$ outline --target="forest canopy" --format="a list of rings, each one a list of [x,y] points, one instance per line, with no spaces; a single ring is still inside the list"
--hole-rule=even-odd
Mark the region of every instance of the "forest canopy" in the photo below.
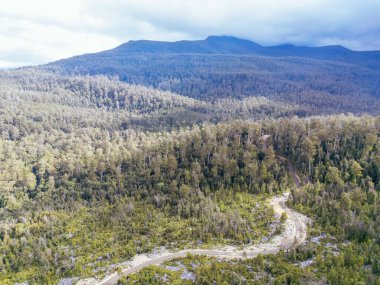
[[[183,90],[162,87],[157,89],[120,81],[118,77],[62,74],[35,67],[0,72],[0,261],[0,283],[56,284],[64,278],[102,276],[108,273],[107,269],[140,253],[151,252],[163,247],[172,249],[229,244],[240,246],[258,242],[275,234],[276,217],[267,202],[269,197],[290,191],[289,206],[309,216],[314,221],[306,245],[274,256],[235,262],[221,261],[199,257],[194,283],[208,284],[206,280],[249,283],[254,280],[259,284],[303,284],[307,282],[328,282],[332,284],[379,284],[380,260],[379,194],[380,188],[380,118],[374,115],[379,111],[377,97],[378,86],[370,76],[352,76],[353,83],[359,81],[376,93],[355,94],[357,86],[344,86],[340,89],[333,83],[337,96],[315,89],[312,73],[302,80],[302,88],[295,90],[293,83],[279,82],[290,89],[281,89],[289,100],[265,92],[264,77],[273,82],[270,74],[243,78],[259,81],[257,96],[251,96],[251,91],[237,96],[218,96],[211,92],[208,98],[187,93],[187,97],[180,95]],[[160,267],[152,267],[119,282],[140,283],[159,282],[158,277],[169,274],[172,282],[183,282],[179,275],[169,273]],[[296,188],[287,161],[291,163],[301,182],[301,188]],[[303,268],[296,266],[309,259],[313,260],[312,266]],[[311,240],[323,234],[325,241],[317,244]],[[190,267],[194,256],[180,261]],[[181,84],[196,94],[200,91]]]

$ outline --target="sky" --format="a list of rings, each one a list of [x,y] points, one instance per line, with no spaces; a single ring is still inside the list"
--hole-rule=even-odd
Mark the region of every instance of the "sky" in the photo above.
[[[0,68],[4,68],[40,64],[77,55],[110,49],[130,40],[144,39],[169,41],[203,39],[210,35],[229,35],[248,39],[264,45],[289,44],[316,46],[339,44],[355,50],[380,50],[380,0],[221,0],[53,0],[0,0]]]

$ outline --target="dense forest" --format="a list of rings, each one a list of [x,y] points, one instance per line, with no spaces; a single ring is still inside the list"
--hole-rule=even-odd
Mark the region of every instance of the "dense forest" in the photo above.
[[[305,106],[322,114],[349,112],[354,113],[370,112],[378,114],[380,90],[379,80],[380,74],[379,62],[380,52],[353,52],[341,47],[299,48],[292,46],[284,46],[263,48],[251,42],[232,38],[211,38],[204,41],[166,43],[144,41],[130,42],[108,51],[70,58],[39,67],[44,70],[52,71],[60,75],[102,75],[115,76],[126,83],[139,84],[173,92],[200,100],[213,102],[225,98],[242,99],[253,96],[261,96],[276,101]]]
[[[314,224],[310,231],[311,237],[308,243],[300,247],[275,256],[260,256],[256,258],[239,261],[220,261],[216,259],[191,256],[185,259],[167,263],[160,267],[153,267],[145,269],[137,275],[132,275],[119,281],[122,284],[154,284],[168,283],[175,284],[240,284],[380,284],[380,252],[379,203],[380,179],[379,118],[330,117],[304,120],[281,120],[275,123],[264,124],[267,132],[271,134],[271,144],[276,152],[287,156],[296,164],[298,172],[303,174],[305,185],[300,189],[292,187],[292,198],[288,204],[313,218]]]
[[[88,76],[58,76],[47,72],[42,73],[36,67],[9,72],[4,71],[0,73],[1,87],[1,103],[3,107],[3,112],[8,112],[9,121],[13,120],[14,113],[27,118],[20,118],[20,123],[40,125],[43,116],[49,116],[49,121],[53,120],[55,124],[53,128],[67,129],[71,126],[83,126],[100,127],[104,129],[121,130],[131,129],[158,130],[170,129],[192,125],[196,123],[227,121],[233,119],[260,119],[264,118],[312,114],[317,113],[309,107],[273,101],[263,97],[250,97],[240,100],[230,98],[219,100],[213,103],[189,98],[172,93],[137,85],[126,84],[116,79],[103,76],[92,77]],[[61,120],[63,115],[66,120]]]
[[[215,50],[214,44],[195,43],[205,52],[189,53],[173,54],[171,50],[157,54],[151,53],[147,42],[147,52],[117,55],[113,50],[103,53],[93,62],[90,55],[42,66],[0,71],[0,284],[73,284],[83,278],[105,276],[122,268],[126,261],[141,253],[153,253],[163,248],[171,250],[220,246],[243,247],[271,239],[282,231],[286,216],[277,217],[269,202],[274,196],[290,192],[287,206],[308,216],[312,221],[305,244],[272,255],[238,260],[225,260],[203,256],[192,256],[149,267],[118,280],[122,284],[380,284],[380,121],[379,72],[376,66],[368,65],[372,53],[357,54],[352,63],[342,60],[341,49],[303,50],[304,55],[230,53],[236,46],[231,44],[226,52]],[[323,56],[325,50],[337,52],[327,58]],[[246,49],[259,47],[244,42]],[[300,185],[295,185],[294,175],[299,177]]]
[[[339,246],[339,255],[308,245],[276,257],[265,257],[263,261],[247,261],[233,265],[240,269],[247,262],[272,263],[272,271],[265,270],[267,280],[303,280],[309,278],[328,281],[335,284],[354,284],[352,280],[377,282],[379,259],[379,207],[378,203],[380,156],[379,147],[380,119],[376,117],[339,116],[271,119],[265,116],[259,122],[236,121],[213,124],[203,121],[201,126],[189,125],[167,131],[140,131],[122,123],[135,116],[141,118],[168,109],[190,110],[212,116],[208,106],[193,100],[141,87],[128,85],[102,77],[76,77],[58,78],[44,74],[39,78],[30,70],[30,76],[8,73],[2,73],[1,172],[1,268],[2,284],[27,281],[31,284],[51,284],[65,277],[103,275],[108,265],[133,257],[136,253],[151,251],[162,246],[176,248],[215,244],[246,244],[274,234],[271,227],[275,221],[265,198],[292,188],[290,205],[312,217],[316,223],[310,234],[325,233]],[[286,163],[276,156],[284,156],[292,161],[305,186],[296,191]],[[286,276],[279,275],[280,267],[312,257],[319,261],[304,270],[291,265]],[[219,277],[229,282],[227,278],[255,278],[238,272],[227,277],[220,268]],[[213,276],[202,270],[195,281],[201,283]],[[151,268],[131,278],[145,278]],[[211,259],[217,268],[227,266]],[[356,271],[350,269],[359,265],[366,269]],[[335,263],[334,271],[326,270]]]

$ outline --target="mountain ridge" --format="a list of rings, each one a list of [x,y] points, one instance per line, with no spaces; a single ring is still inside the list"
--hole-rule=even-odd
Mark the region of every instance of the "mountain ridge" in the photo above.
[[[349,102],[356,102],[343,110],[356,113],[358,104],[371,112],[375,110],[380,97],[380,52],[354,52],[339,46],[330,46],[318,48],[298,47],[288,44],[270,47],[264,47],[251,41],[228,36],[210,36],[204,40],[196,41],[163,42],[151,41],[132,41],[111,50],[79,56],[51,63],[40,68],[64,75],[101,75],[114,76],[127,83],[147,86],[176,93],[185,96],[201,100],[212,101],[227,98],[242,99],[253,96],[260,96],[297,104],[322,107],[321,102],[329,103],[324,108],[330,109],[332,102],[340,99],[340,104],[334,103],[336,111],[341,110],[342,106]]]
[[[374,53],[380,53],[380,50],[359,51],[350,49],[341,45],[331,45],[317,46],[297,45],[290,43],[286,43],[275,45],[262,45],[250,40],[227,35],[219,36],[213,35],[201,40],[190,40],[168,41],[160,41],[141,39],[143,40],[131,40],[107,51],[116,50],[133,51],[134,48],[142,48],[146,45],[159,48],[166,47],[166,48],[171,47],[173,52],[177,53],[186,52],[193,52],[190,50],[175,50],[176,47],[182,47],[186,45],[189,47],[197,47],[201,48],[210,47],[212,44],[219,48],[222,44],[229,46],[234,45],[242,49],[236,52],[243,54],[261,53],[266,49],[282,49],[286,50],[293,49],[328,50],[332,50],[350,53],[359,53],[363,54]],[[226,51],[220,50],[220,51],[212,49],[203,51],[211,52],[217,52],[226,53]],[[153,50],[152,48],[151,52],[162,52],[166,50],[159,50],[161,49]],[[141,49],[136,52],[142,52],[145,50]],[[195,52],[202,52],[201,49]],[[230,53],[234,54],[233,49]],[[251,49],[244,49],[247,48],[248,47]]]
[[[142,53],[140,52],[163,53],[185,53],[226,54],[249,54],[262,47],[262,46],[251,41],[230,36],[210,36],[203,40],[184,40],[171,42],[165,41],[142,40],[130,41],[126,42],[115,48],[108,51],[115,50],[125,52],[135,52]]]
[[[110,56],[119,58],[137,55],[144,55],[148,54],[153,55],[165,55],[172,54],[179,55],[183,54],[216,55],[253,55],[265,56],[274,58],[287,57],[296,57],[331,61],[352,64],[380,71],[380,51],[354,51],[340,45],[332,45],[316,47],[304,46],[298,46],[288,43],[270,46],[264,46],[252,41],[231,36],[209,36],[203,40],[183,40],[171,42],[165,41],[141,40],[131,40],[112,49],[98,52],[79,55],[49,63],[46,66],[54,65],[74,61],[96,57],[105,57]]]

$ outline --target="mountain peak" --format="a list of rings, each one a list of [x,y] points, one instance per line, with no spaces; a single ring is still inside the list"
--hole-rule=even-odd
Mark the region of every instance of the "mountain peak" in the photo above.
[[[208,37],[204,40],[188,41],[182,41],[168,42],[160,41],[140,40],[136,41],[132,40],[117,47],[114,51],[129,53],[174,53],[172,54],[182,53],[217,54],[250,54],[256,52],[261,46],[251,41],[231,36],[217,36],[213,35]]]
[[[202,40],[184,40],[171,42],[148,40],[131,40],[106,53],[112,53],[116,52],[127,53],[180,54],[233,54],[237,55],[248,54],[257,54],[267,56],[275,56],[279,57],[288,56],[296,56],[317,58],[324,59],[329,59],[332,57],[347,55],[351,53],[361,54],[364,56],[365,52],[354,52],[340,45],[334,45],[318,47],[298,46],[289,43],[272,46],[262,46],[250,40],[228,35],[212,35]]]
[[[226,35],[211,35],[206,38],[205,41],[242,41],[243,39],[232,36]]]
[[[212,36],[208,36],[204,41],[206,42],[221,43],[226,43],[243,44],[247,44],[255,46],[260,46],[260,45],[250,40],[227,35],[210,35]]]

